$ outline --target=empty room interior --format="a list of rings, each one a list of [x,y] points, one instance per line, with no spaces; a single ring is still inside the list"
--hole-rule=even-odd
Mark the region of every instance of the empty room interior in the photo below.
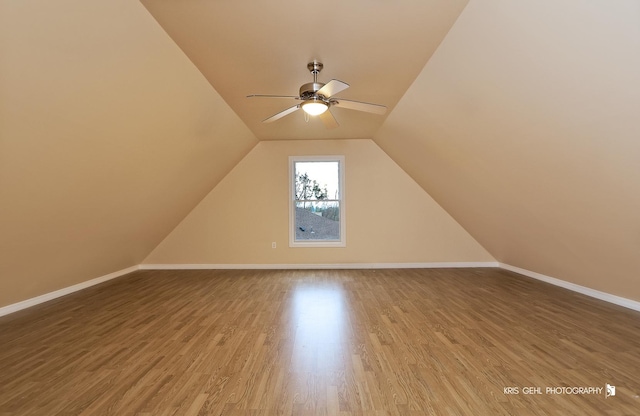
[[[3,0],[0,4],[0,415],[632,415],[640,413],[640,4],[635,0],[554,1],[462,0],[350,1],[108,0]]]

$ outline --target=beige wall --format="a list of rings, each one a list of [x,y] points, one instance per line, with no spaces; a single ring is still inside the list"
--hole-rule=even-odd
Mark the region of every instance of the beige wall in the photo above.
[[[256,139],[158,25],[139,2],[126,0],[80,1],[21,0],[0,2],[0,307],[139,264],[170,231],[256,143]]]
[[[144,262],[152,264],[299,264],[349,263],[454,262],[494,261],[492,257],[375,144],[370,140],[346,140],[304,141],[262,141],[237,165],[153,252]],[[345,155],[347,248],[288,248],[288,155],[335,155]],[[277,243],[276,250],[271,248],[272,241]]]
[[[640,78],[640,4],[636,1],[471,1],[405,96],[373,139],[500,262],[628,298],[640,301]]]
[[[146,263],[309,263],[487,261],[492,258],[458,224],[471,233],[498,261],[640,301],[640,117],[640,5],[634,0],[579,2],[544,0],[533,2],[471,1],[422,72],[374,137],[374,141],[336,141],[260,143],[216,188],[217,184],[257,142],[253,135],[137,1],[22,0],[0,2],[0,307],[136,265],[146,258]],[[298,153],[347,154],[348,247],[344,249],[291,249],[287,248],[286,156]],[[390,195],[373,210],[368,206],[372,193]],[[256,194],[264,205],[255,210]]]

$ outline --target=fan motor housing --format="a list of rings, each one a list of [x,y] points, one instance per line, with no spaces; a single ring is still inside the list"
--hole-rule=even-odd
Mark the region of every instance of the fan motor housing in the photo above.
[[[310,82],[312,83],[308,83],[301,86],[299,92],[301,98],[309,98],[317,95],[316,92],[322,88],[325,84],[316,82]]]

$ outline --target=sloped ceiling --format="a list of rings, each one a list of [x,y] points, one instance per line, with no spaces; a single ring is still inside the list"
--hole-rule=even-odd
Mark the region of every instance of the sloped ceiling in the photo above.
[[[373,139],[457,220],[501,262],[640,301],[640,94],[640,3],[630,0],[581,2],[548,0],[544,1],[471,1],[428,64]]]
[[[325,83],[334,78],[350,83],[350,88],[336,95],[341,98],[382,104],[392,109],[422,69],[466,4],[468,0],[406,0],[400,1],[342,0],[328,0],[321,2],[293,0],[216,1],[206,0],[140,0],[177,44],[194,63],[229,105],[260,140],[350,138],[371,138],[385,118],[381,116],[335,107],[331,109],[341,127],[327,131],[318,119],[313,118],[306,124],[301,110],[272,123],[265,124],[261,121],[300,102],[284,99],[245,98],[250,94],[298,95],[300,85],[313,81],[306,64],[316,59],[325,64],[318,81]]]
[[[141,5],[136,1],[118,0],[90,2],[70,0],[59,1],[0,1],[0,307],[138,264],[213,187],[258,141]]]

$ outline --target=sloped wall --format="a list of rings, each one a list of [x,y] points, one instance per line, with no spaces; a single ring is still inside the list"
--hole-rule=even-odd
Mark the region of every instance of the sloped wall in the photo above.
[[[67,1],[0,1],[0,306],[11,304],[138,264],[200,200],[256,143],[256,139],[138,2],[122,0]]]
[[[401,166],[500,262],[635,300],[640,300],[640,79],[640,3],[631,0],[611,2],[575,2],[548,0],[531,2],[472,0],[405,96],[373,140]]]
[[[438,262],[471,262],[494,261],[492,257],[375,144],[370,140],[356,140],[292,141],[261,141],[209,194],[151,254],[144,262],[148,264],[316,264]],[[298,155],[345,155],[346,248],[288,248],[288,157]],[[277,249],[270,248],[272,241],[277,243]]]

